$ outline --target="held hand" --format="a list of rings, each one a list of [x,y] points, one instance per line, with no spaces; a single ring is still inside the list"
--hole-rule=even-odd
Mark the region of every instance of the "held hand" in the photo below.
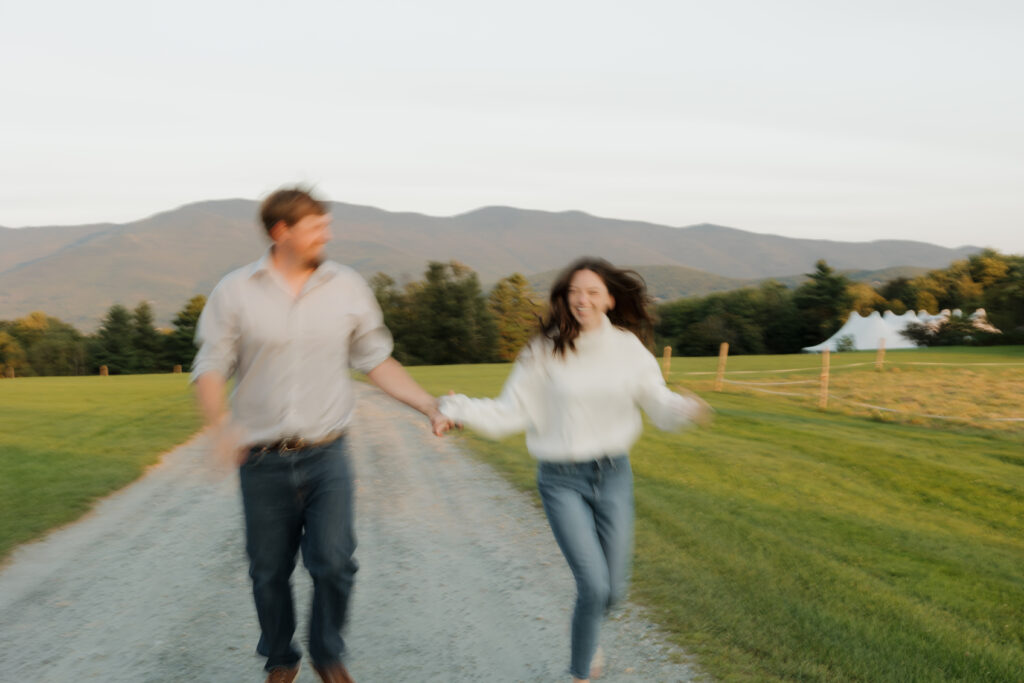
[[[447,417],[438,411],[431,415],[430,419],[433,433],[437,436],[442,436],[454,426],[454,423]]]
[[[435,436],[442,436],[454,426],[453,421],[442,413],[439,408],[439,400],[434,399],[431,406],[425,411],[424,411],[431,423],[432,430]]]

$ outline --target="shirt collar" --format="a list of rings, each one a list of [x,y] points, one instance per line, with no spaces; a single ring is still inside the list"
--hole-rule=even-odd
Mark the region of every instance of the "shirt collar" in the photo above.
[[[317,282],[331,278],[342,270],[339,264],[331,260],[324,260],[310,277],[310,282]],[[272,267],[272,253],[273,245],[269,245],[260,258],[253,263],[249,276],[252,277],[263,274],[270,274]]]
[[[258,260],[252,264],[249,275],[251,278],[262,273],[269,273],[271,266],[271,254],[272,246],[269,246]]]

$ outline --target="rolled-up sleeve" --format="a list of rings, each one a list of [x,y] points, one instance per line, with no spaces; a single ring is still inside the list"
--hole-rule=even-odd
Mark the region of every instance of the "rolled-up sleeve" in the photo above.
[[[232,375],[237,367],[240,335],[237,307],[229,306],[229,297],[225,283],[221,283],[212,292],[198,320],[195,341],[198,351],[193,361],[190,378],[193,383],[203,374],[213,371],[218,373],[226,379]]]
[[[372,291],[361,278],[356,277],[358,281],[355,286],[355,295],[359,300],[357,322],[352,332],[349,349],[349,366],[363,373],[368,373],[390,357],[393,350],[393,341],[391,333],[384,324],[382,312]]]

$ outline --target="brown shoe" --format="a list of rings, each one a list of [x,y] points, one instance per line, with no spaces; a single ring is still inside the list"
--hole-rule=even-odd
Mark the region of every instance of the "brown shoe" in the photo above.
[[[293,667],[289,667],[281,666],[275,667],[269,671],[265,683],[294,683],[298,676],[300,665],[297,664]]]
[[[320,678],[323,683],[354,683],[354,680],[344,666],[340,663],[335,663],[325,666],[321,666],[314,663],[313,666],[314,670]]]

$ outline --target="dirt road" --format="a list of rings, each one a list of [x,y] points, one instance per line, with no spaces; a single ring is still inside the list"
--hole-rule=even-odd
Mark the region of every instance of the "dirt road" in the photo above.
[[[485,466],[462,453],[457,439],[433,437],[421,416],[360,385],[360,405],[351,442],[357,477],[358,574],[347,636],[350,669],[359,683],[394,681],[568,681],[568,622],[574,595],[573,581],[539,509]],[[0,574],[0,681],[234,682],[262,680],[262,662],[253,653],[258,634],[247,574],[237,482],[233,476],[215,478],[206,464],[202,437],[173,451],[139,481],[100,503],[85,519],[18,550]],[[628,607],[603,630],[608,682],[690,681],[697,675],[634,608]],[[304,614],[310,586],[300,563],[294,578],[298,601]],[[316,681],[307,662],[298,680]]]

